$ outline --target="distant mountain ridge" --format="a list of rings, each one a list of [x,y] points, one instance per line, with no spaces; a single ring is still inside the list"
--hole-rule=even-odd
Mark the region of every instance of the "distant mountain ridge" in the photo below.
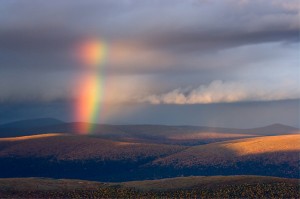
[[[49,126],[61,124],[66,123],[62,121],[54,118],[38,118],[36,119],[32,119],[22,120],[11,122],[5,123],[0,125],[1,128],[32,128],[45,126]]]
[[[296,134],[300,132],[298,128],[280,124],[275,124],[259,128],[245,129],[225,128],[198,126],[179,126],[157,125],[118,125],[98,124],[94,124],[94,130],[90,135],[105,139],[109,139],[119,141],[123,141],[164,144],[195,145],[210,143],[229,140],[261,136]],[[38,119],[18,121],[0,125],[0,138],[40,134],[53,133],[81,134],[76,127],[81,124],[87,125],[87,124],[75,122],[65,122],[51,118],[42,118]]]

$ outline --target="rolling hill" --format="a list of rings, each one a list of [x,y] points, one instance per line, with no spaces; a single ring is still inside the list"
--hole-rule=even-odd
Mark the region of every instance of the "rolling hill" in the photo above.
[[[120,142],[102,139],[97,137],[75,135],[54,133],[55,134],[49,134],[26,136],[10,138],[0,138],[0,157],[10,157],[12,156],[17,158],[32,157],[50,157],[56,160],[87,160],[91,159],[102,160],[117,160],[136,161],[139,159],[152,159],[172,154],[187,148],[182,146],[165,145],[159,144],[132,143],[128,142]]]
[[[0,177],[41,177],[64,178],[73,178],[102,181],[118,181],[139,180],[192,175],[261,175],[294,178],[299,178],[299,167],[300,135],[267,136],[220,142],[196,146],[188,146],[144,143],[117,141],[91,136],[66,134],[52,133],[54,134],[35,135],[0,139],[0,171],[1,169]]]
[[[152,144],[140,143],[121,142],[101,139],[97,137],[54,133],[52,134],[37,135],[9,138],[0,138],[0,171],[1,169],[0,177],[29,177],[36,176],[43,177],[66,178],[72,178],[89,179],[107,181],[116,181],[128,179],[141,179],[145,177],[150,177],[148,172],[139,171],[139,167],[156,159],[165,156],[181,151],[187,147],[175,145]]]

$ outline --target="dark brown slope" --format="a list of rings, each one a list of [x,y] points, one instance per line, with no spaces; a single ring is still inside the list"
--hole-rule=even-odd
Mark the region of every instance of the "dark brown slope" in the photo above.
[[[282,183],[287,183],[296,184],[300,181],[296,179],[292,179],[273,177],[262,176],[240,175],[235,176],[196,176],[184,177],[168,178],[156,180],[134,181],[121,183],[122,186],[130,188],[134,188],[139,190],[148,191],[152,190],[153,191],[164,191],[168,190],[189,189],[193,189],[202,187],[211,188],[213,189],[219,187],[224,187],[229,185],[233,186],[246,184],[251,185],[261,183],[261,184]]]
[[[72,180],[62,179],[58,180],[41,178],[16,178],[0,179],[0,197],[3,198],[162,198],[240,198],[299,198],[299,180],[258,176],[222,176],[200,177],[191,177],[171,178],[158,180],[126,182],[122,183],[104,183],[79,180]]]

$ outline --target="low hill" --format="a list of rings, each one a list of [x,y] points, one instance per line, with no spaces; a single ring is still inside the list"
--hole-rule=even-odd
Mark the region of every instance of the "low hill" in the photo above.
[[[277,123],[275,124],[269,125],[264,127],[248,129],[244,129],[240,132],[243,133],[249,133],[263,135],[280,135],[295,134],[299,134],[300,132],[300,130],[297,128],[281,124]]]
[[[155,160],[152,164],[162,167],[181,169],[194,169],[199,171],[200,173],[211,172],[219,170],[219,172],[226,172],[226,169],[231,172],[250,174],[262,172],[261,174],[267,174],[262,171],[269,170],[268,175],[288,175],[296,177],[299,177],[299,164],[300,142],[300,135],[267,136],[263,137],[242,139],[191,147],[175,154]]]
[[[198,177],[187,177],[163,179],[159,180],[141,181],[126,182],[120,183],[104,183],[79,180],[72,180],[62,179],[58,180],[41,178],[14,178],[0,179],[0,197],[3,198],[162,198],[240,198],[299,198],[299,181],[294,179],[289,179],[258,176],[224,176]]]

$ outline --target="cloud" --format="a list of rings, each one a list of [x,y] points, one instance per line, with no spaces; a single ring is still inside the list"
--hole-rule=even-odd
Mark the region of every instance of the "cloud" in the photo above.
[[[74,64],[64,57],[76,42],[90,35],[96,35],[107,41],[114,49],[118,48],[118,42],[126,43],[125,50],[130,57],[125,59],[125,63],[117,60],[112,60],[111,68],[115,68],[114,72],[143,73],[158,73],[167,69],[179,68],[188,70],[195,67],[189,60],[199,59],[200,56],[242,46],[272,42],[299,42],[299,11],[293,7],[298,2],[293,0],[284,1],[280,0],[264,1],[259,0],[247,1],[234,0],[212,1],[187,0],[145,1],[130,0],[124,1],[96,1],[92,0],[84,1],[54,1],[42,2],[30,0],[25,3],[6,1],[1,1],[0,23],[0,68],[8,66],[12,68],[26,67],[41,70],[53,69],[57,70],[70,69]],[[174,64],[169,62],[175,58]],[[158,63],[150,64],[158,59]],[[5,55],[5,59],[1,55]]]
[[[218,80],[212,82],[208,85],[202,85],[197,88],[191,89],[188,88],[186,89],[179,88],[159,95],[149,95],[138,100],[141,102],[147,102],[153,104],[200,104],[223,103],[239,102],[248,101],[272,101],[277,100],[296,99],[300,99],[300,88],[295,84],[289,85],[292,83],[289,83],[283,86],[278,87],[274,86],[275,85],[262,87],[255,83],[252,84],[240,82],[225,82]]]
[[[205,103],[204,94],[213,89],[209,83],[217,79],[225,80],[219,87],[228,87],[229,83],[244,79],[244,83],[236,84],[236,94],[224,93],[220,96],[208,94],[206,101],[216,102],[266,99],[266,96],[256,96],[248,84],[256,79],[261,81],[254,86],[261,92],[268,93],[269,88],[273,94],[276,89],[263,87],[271,80],[278,79],[281,83],[283,78],[298,79],[299,51],[299,8],[298,0],[272,0],[268,1],[256,0],[210,0],[161,0],[125,0],[121,1],[101,0],[74,0],[41,2],[36,0],[20,1],[3,0],[0,4],[0,101],[33,99],[43,101],[62,99],[70,100],[76,97],[76,84],[80,84],[80,73],[85,73],[86,68],[75,62],[70,55],[75,44],[90,36],[98,36],[108,44],[108,59],[100,72],[107,80],[112,79],[107,94],[110,101],[126,101],[139,102],[143,93],[150,93],[143,101],[154,103]],[[195,89],[181,89],[190,85]],[[207,86],[197,88],[199,84]],[[152,77],[145,81],[145,76]],[[274,99],[279,98],[273,95]],[[199,94],[202,98],[198,99]]]

